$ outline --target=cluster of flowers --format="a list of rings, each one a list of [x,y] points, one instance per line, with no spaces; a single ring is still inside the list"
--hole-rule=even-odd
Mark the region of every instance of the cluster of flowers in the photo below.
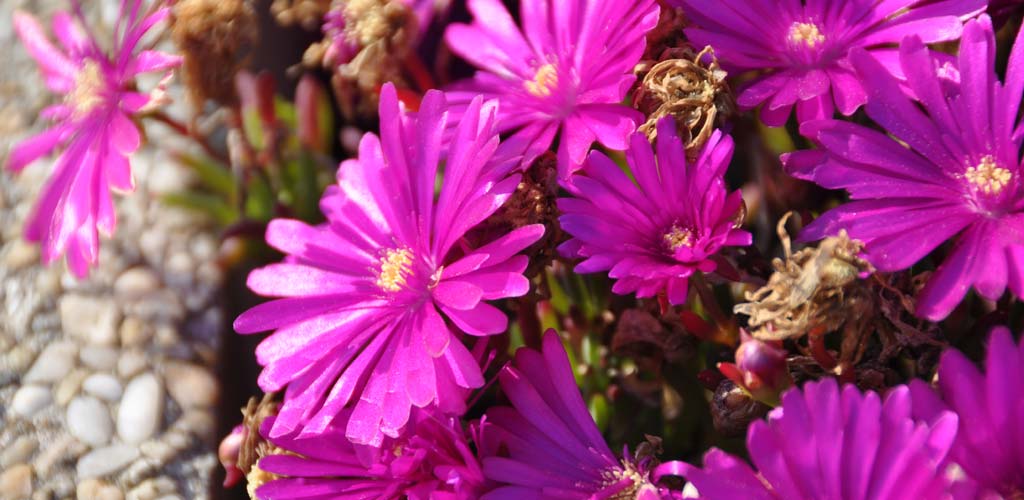
[[[920,381],[890,389],[884,398],[824,379],[787,392],[767,420],[750,426],[747,443],[756,471],[736,457],[713,449],[703,467],[610,451],[587,410],[557,333],[546,333],[541,351],[522,348],[498,378],[511,407],[493,407],[473,423],[463,421],[473,391],[486,386],[487,338],[507,331],[508,316],[490,302],[528,293],[526,249],[543,237],[543,225],[527,225],[480,242],[469,233],[510,199],[525,168],[557,142],[560,227],[572,237],[558,248],[582,273],[607,272],[616,292],[684,304],[690,276],[720,269],[723,247],[751,245],[752,236],[736,223],[744,200],[723,181],[735,146],[727,133],[717,130],[691,162],[671,118],[659,121],[655,146],[637,128],[645,117],[622,103],[635,79],[633,72],[661,10],[655,0],[522,0],[518,24],[500,0],[468,0],[474,23],[449,25],[445,38],[450,49],[480,69],[474,77],[404,106],[391,84],[379,92],[380,133],[363,135],[356,158],[342,162],[320,205],[328,222],[317,226],[283,218],[270,223],[265,239],[288,257],[249,274],[250,289],[275,299],[249,310],[234,322],[238,333],[274,332],[257,348],[261,389],[284,392],[281,408],[259,431],[282,452],[265,456],[257,467],[275,478],[254,490],[259,498],[678,498],[685,495],[668,476],[684,476],[703,498],[1013,498],[1024,490],[1024,353],[1004,328],[991,335],[985,375],[952,350],[940,362],[938,391]],[[685,34],[696,46],[710,45],[730,71],[762,70],[739,95],[739,106],[759,109],[767,125],[782,125],[795,110],[800,132],[819,147],[782,158],[789,173],[831,189],[846,189],[853,200],[820,216],[801,236],[811,241],[843,231],[864,243],[864,257],[881,271],[906,270],[951,238],[956,245],[917,298],[916,314],[935,321],[947,316],[972,287],[981,296],[997,300],[1007,289],[1024,296],[1024,184],[1020,158],[1024,129],[1017,121],[1024,85],[1024,42],[1014,45],[1004,80],[995,73],[995,35],[983,0],[729,0],[676,0],[694,24]],[[163,7],[141,15],[141,0],[124,0],[110,53],[84,31],[82,16],[56,15],[53,29],[65,52],[51,45],[34,19],[18,13],[14,25],[44,72],[48,86],[66,99],[43,113],[58,124],[12,150],[8,166],[18,169],[62,144],[63,150],[25,235],[43,243],[46,262],[66,254],[70,269],[83,276],[97,259],[98,231],[114,231],[114,209],[108,189],[132,190],[129,160],[141,137],[131,118],[160,104],[160,89],[147,94],[134,89],[135,74],[172,69],[179,58],[139,47],[144,34],[167,14]],[[860,108],[886,132],[839,120]],[[925,44],[960,39],[959,58],[931,50]],[[592,147],[594,143],[625,154],[628,170]]]

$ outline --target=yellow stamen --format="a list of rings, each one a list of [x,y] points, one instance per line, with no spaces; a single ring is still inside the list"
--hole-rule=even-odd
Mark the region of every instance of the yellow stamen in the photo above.
[[[395,292],[401,289],[406,283],[406,275],[410,270],[409,265],[412,261],[412,253],[407,249],[388,249],[379,262],[380,270],[377,276],[376,284],[383,290],[390,292]]]
[[[547,97],[551,95],[557,86],[559,82],[557,68],[553,63],[549,63],[540,67],[537,71],[533,80],[524,82],[524,86],[529,93],[538,97]]]
[[[65,103],[72,108],[73,117],[82,118],[103,102],[102,92],[104,87],[103,75],[99,64],[92,60],[87,60],[77,74],[75,78],[74,86],[65,99]]]
[[[694,236],[692,231],[687,228],[680,228],[677,224],[673,224],[669,232],[663,235],[663,239],[665,243],[669,248],[673,252],[684,246],[687,247],[691,247],[694,243]]]
[[[788,34],[788,41],[795,45],[806,45],[807,48],[813,49],[824,42],[825,38],[817,26],[812,23],[806,23],[796,22],[791,25]]]
[[[1009,184],[1014,175],[1007,169],[998,166],[992,155],[986,155],[977,166],[969,167],[963,176],[978,190],[988,195],[998,195]]]

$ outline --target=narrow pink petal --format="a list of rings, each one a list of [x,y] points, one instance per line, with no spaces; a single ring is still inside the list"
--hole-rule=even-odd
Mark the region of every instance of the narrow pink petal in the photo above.
[[[59,125],[24,140],[15,145],[10,152],[7,161],[7,168],[13,171],[18,172],[33,161],[51,152],[60,142],[70,130],[66,125]]]

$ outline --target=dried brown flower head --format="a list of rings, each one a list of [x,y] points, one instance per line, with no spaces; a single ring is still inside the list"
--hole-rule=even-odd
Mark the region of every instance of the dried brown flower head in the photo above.
[[[652,141],[657,137],[657,123],[662,117],[671,116],[676,121],[681,137],[685,140],[688,157],[694,158],[715,129],[736,111],[734,96],[726,81],[726,72],[720,68],[711,48],[707,47],[698,54],[688,48],[668,50],[664,60],[642,64],[637,73],[642,79],[639,89],[634,95],[634,106],[646,116],[648,120],[638,128]]]
[[[710,403],[713,422],[715,429],[725,437],[739,437],[744,435],[750,423],[765,416],[770,411],[771,407],[754,399],[743,389],[730,380],[726,379],[721,381],[715,391]]]
[[[274,452],[275,447],[261,436],[260,427],[266,418],[277,414],[280,405],[276,393],[267,393],[259,400],[255,397],[251,397],[242,412],[243,417],[242,424],[245,428],[245,438],[240,447],[236,466],[247,475],[260,458]]]
[[[321,65],[335,72],[332,82],[343,115],[347,118],[376,116],[377,108],[377,91],[385,82],[393,82],[400,87],[407,86],[403,67],[417,37],[418,27],[416,15],[403,0],[335,0],[326,16],[324,40],[308,49],[303,58],[303,64],[310,66]]]
[[[318,28],[324,16],[330,8],[332,0],[274,0],[270,7],[271,14],[278,23],[283,26],[289,26],[298,25],[308,30],[313,30]]]
[[[774,272],[766,285],[755,292],[746,294],[747,303],[735,305],[734,313],[749,315],[748,325],[754,337],[763,340],[779,340],[800,337],[815,330],[821,332],[835,331],[850,317],[856,302],[866,300],[870,303],[866,286],[858,280],[860,275],[875,271],[869,262],[857,256],[864,249],[861,242],[850,239],[844,230],[837,236],[824,239],[818,246],[805,248],[794,254],[784,226],[791,213],[779,220],[777,229],[784,246],[785,260],[776,258],[773,262]]]
[[[171,21],[171,36],[184,58],[184,81],[194,106],[201,108],[208,98],[222,104],[234,104],[237,99],[233,77],[243,65],[245,49],[254,43],[258,34],[255,14],[248,0],[180,0],[174,6]]]

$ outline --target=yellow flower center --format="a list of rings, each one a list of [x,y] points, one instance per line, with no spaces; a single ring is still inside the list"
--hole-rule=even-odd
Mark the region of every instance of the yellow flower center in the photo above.
[[[551,62],[540,67],[537,71],[533,80],[523,82],[525,89],[532,95],[539,97],[546,97],[550,96],[558,85],[558,74],[556,65]]]
[[[379,262],[380,269],[377,275],[376,285],[383,290],[390,292],[395,292],[401,289],[406,283],[406,276],[410,270],[409,264],[412,262],[412,253],[407,249],[388,249]]]
[[[92,60],[87,60],[77,74],[75,78],[74,86],[65,99],[65,104],[71,107],[73,116],[77,118],[84,117],[103,101],[102,93],[104,88],[104,81],[102,71],[98,63]]]
[[[791,26],[788,33],[788,41],[794,45],[804,45],[808,48],[813,49],[824,42],[825,38],[818,27],[813,23],[794,22]]]
[[[670,250],[674,252],[682,247],[692,247],[694,243],[694,234],[689,228],[682,228],[676,223],[674,223],[668,233],[663,235],[663,240]]]
[[[1014,175],[1007,169],[998,166],[992,155],[986,155],[977,166],[969,167],[964,174],[964,177],[978,190],[988,195],[998,195],[1009,184]]]

